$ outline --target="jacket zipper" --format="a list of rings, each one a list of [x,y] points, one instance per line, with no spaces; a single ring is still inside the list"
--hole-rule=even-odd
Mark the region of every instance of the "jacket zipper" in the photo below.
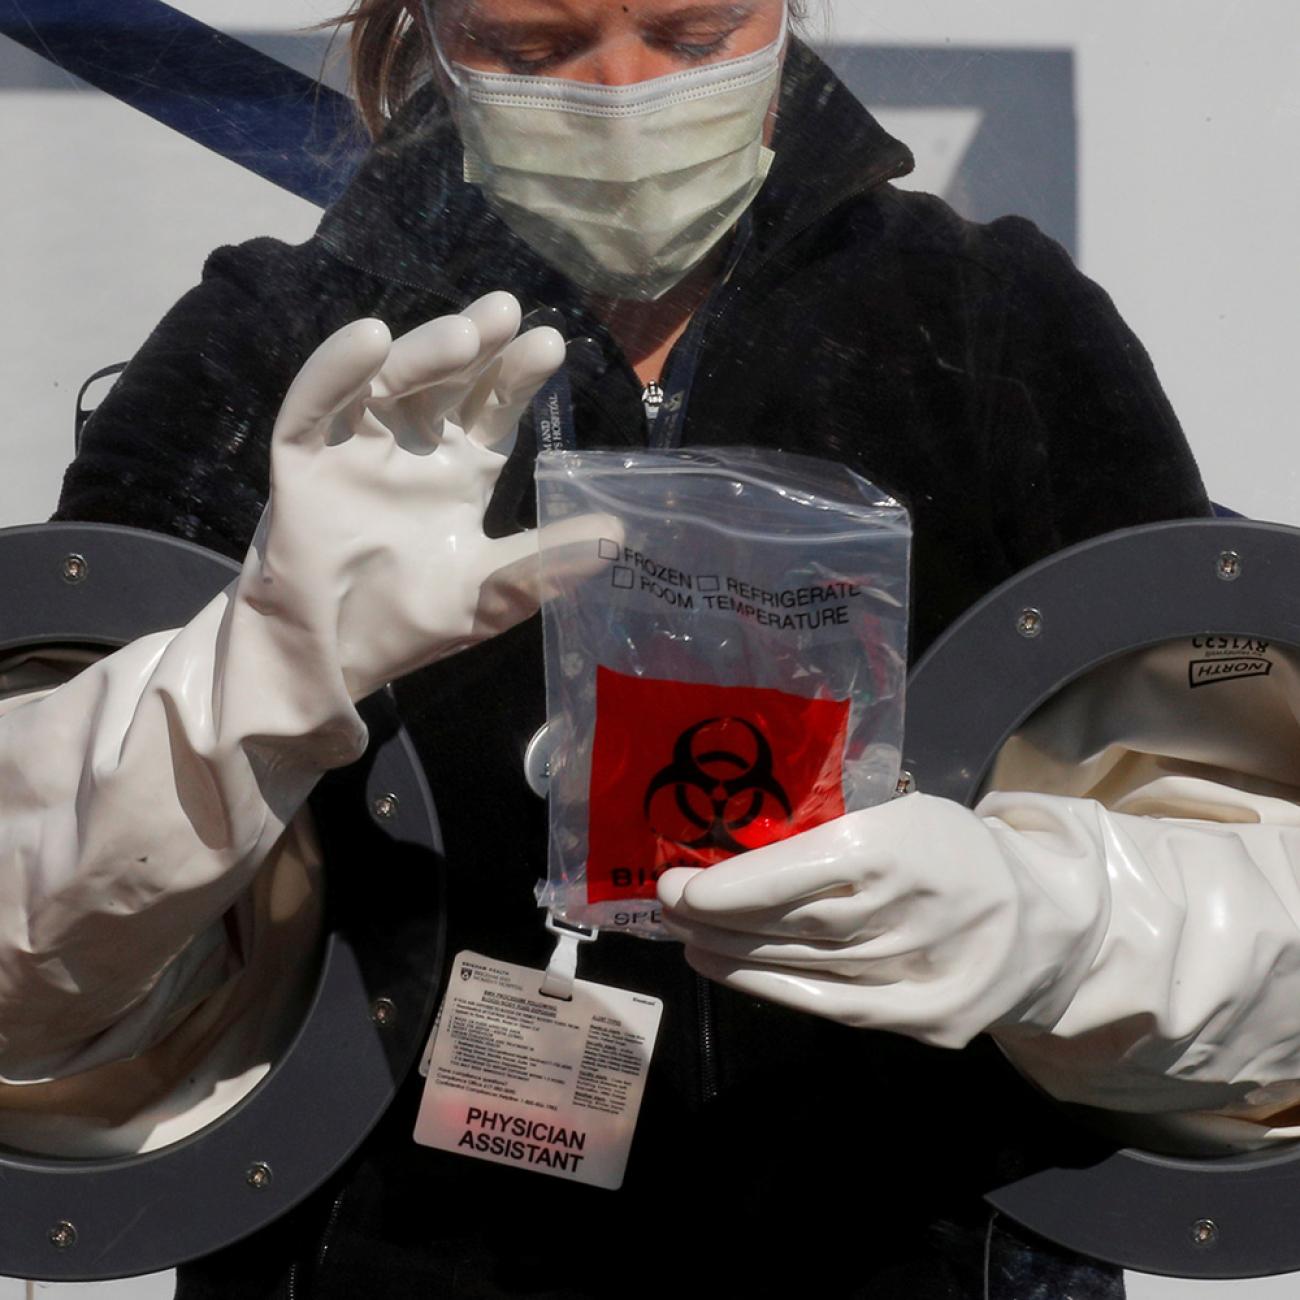
[[[321,1235],[315,1262],[314,1273],[319,1274],[323,1268],[330,1243],[340,1212],[346,1189],[343,1189],[335,1196],[324,1228]],[[299,1261],[295,1261],[292,1265],[289,1274],[286,1300],[298,1300]]]
[[[702,1101],[707,1104],[715,1100],[719,1092],[715,1043],[715,1034],[713,992],[708,980],[695,972],[691,972],[695,983],[700,1046],[700,1089]]]

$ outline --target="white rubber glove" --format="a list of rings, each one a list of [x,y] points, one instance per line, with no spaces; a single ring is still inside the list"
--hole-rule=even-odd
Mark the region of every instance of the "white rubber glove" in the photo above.
[[[959,1047],[985,1029],[1040,1083],[1059,1098],[1124,1111],[1155,1112],[1279,1104],[1300,1077],[1300,812],[1289,803],[1182,776],[1166,798],[1235,825],[1165,820],[1109,812],[1094,801],[1023,793],[990,794],[975,811],[920,793],[859,812],[700,872],[669,870],[658,883],[666,927],[687,944],[686,957],[698,971],[739,991],[856,1026],[896,1031],[940,1046]]]
[[[253,615],[274,620],[277,646],[290,625],[297,644],[294,656],[280,656],[290,671],[286,695],[303,676],[302,653],[308,654],[311,692],[330,670],[341,672],[349,695],[357,700],[386,682],[518,623],[537,609],[537,535],[528,532],[493,540],[483,534],[483,514],[514,440],[520,416],[540,386],[564,360],[564,340],[547,326],[518,336],[520,305],[507,293],[495,293],[471,306],[464,315],[434,319],[392,343],[381,321],[356,321],[327,340],[308,361],[287,395],[272,438],[271,494],[236,594]]]
[[[144,638],[87,669],[51,695],[10,711],[0,726],[0,1078],[27,1082],[61,1076],[136,1055],[162,1036],[233,971],[220,919],[244,889],[323,771],[359,757],[367,736],[352,703],[390,679],[517,623],[537,609],[537,539],[532,533],[492,541],[483,535],[482,516],[525,405],[563,358],[563,339],[551,329],[515,337],[520,307],[500,292],[392,342],[380,321],[356,321],[323,343],[290,386],[273,433],[271,497],[240,577],[182,629]],[[577,519],[558,544],[593,531]],[[580,565],[595,547],[572,549]]]

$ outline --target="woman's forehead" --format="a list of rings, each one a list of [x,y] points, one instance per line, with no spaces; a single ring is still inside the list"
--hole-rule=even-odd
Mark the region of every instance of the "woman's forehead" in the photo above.
[[[440,18],[453,20],[472,16],[500,22],[566,22],[596,24],[616,18],[652,21],[666,19],[734,20],[767,11],[779,12],[785,0],[432,0],[431,7]]]

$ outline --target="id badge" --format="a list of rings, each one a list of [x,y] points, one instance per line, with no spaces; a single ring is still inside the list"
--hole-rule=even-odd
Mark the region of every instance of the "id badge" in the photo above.
[[[659,999],[583,980],[574,981],[572,999],[563,1000],[541,994],[543,972],[466,952],[458,954],[439,1018],[414,1138],[423,1145],[609,1189],[621,1187],[662,1011]]]

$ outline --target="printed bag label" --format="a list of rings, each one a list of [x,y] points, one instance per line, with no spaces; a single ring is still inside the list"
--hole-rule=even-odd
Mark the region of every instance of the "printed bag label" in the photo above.
[[[708,867],[737,853],[786,838],[843,814],[842,770],[849,715],[848,700],[809,699],[773,689],[693,684],[631,676],[599,666],[589,812],[587,892],[588,903],[651,898],[657,878],[671,866]]]

